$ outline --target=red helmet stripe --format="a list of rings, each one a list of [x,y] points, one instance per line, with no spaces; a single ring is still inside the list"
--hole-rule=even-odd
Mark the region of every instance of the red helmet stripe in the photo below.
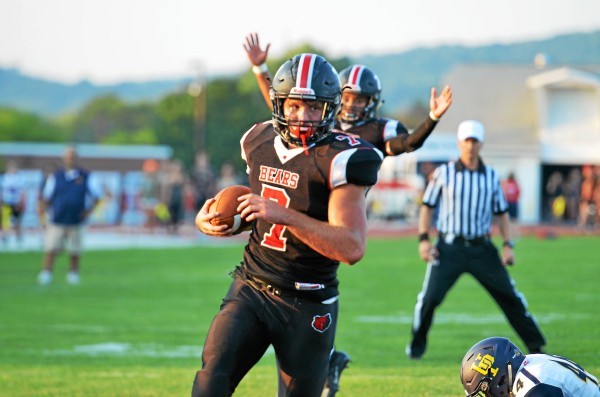
[[[362,74],[363,69],[362,65],[354,65],[350,73],[349,84],[355,86],[359,86],[360,78]]]
[[[314,64],[316,58],[311,54],[302,54],[299,62],[298,77],[296,87],[301,88],[311,88],[312,77]]]

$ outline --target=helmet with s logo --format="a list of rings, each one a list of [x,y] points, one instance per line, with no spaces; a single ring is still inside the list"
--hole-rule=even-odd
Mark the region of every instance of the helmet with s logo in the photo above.
[[[467,396],[472,397],[476,396],[507,397],[512,397],[512,387],[514,380],[514,375],[519,369],[525,358],[525,356],[517,346],[512,343],[509,339],[501,337],[491,337],[483,340],[474,345],[466,354],[462,361],[460,373],[461,380]]]

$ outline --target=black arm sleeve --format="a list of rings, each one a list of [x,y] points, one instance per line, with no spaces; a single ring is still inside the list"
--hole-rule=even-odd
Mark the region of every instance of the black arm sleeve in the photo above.
[[[358,149],[350,158],[346,172],[346,178],[349,183],[361,186],[372,186],[377,182],[378,172],[382,162],[382,158],[380,155],[378,150],[363,147]]]
[[[431,133],[437,124],[437,121],[432,120],[429,116],[410,134],[401,134],[389,141],[389,148],[393,155],[398,155],[407,152],[411,152],[420,148]]]

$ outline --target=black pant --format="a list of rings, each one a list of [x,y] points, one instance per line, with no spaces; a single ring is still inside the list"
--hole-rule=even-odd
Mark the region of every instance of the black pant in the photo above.
[[[432,323],[435,309],[441,304],[446,294],[463,273],[471,273],[488,292],[497,303],[514,329],[521,338],[529,350],[536,350],[545,345],[545,340],[534,318],[528,311],[524,297],[517,290],[507,270],[502,264],[497,250],[491,241],[487,240],[474,244],[459,242],[448,244],[441,240],[437,244],[439,255],[437,264],[428,264],[422,291],[418,295],[414,313],[411,346],[415,351],[424,350],[427,342],[427,335]]]
[[[235,277],[217,315],[215,316],[207,337],[202,354],[202,370],[197,372],[192,391],[192,397],[206,396],[211,397],[230,396],[245,375],[259,360],[271,344],[274,348],[279,370],[279,396],[298,396],[309,397],[320,396],[326,379],[329,359],[332,350],[338,314],[338,302],[324,304],[289,295],[284,291],[278,295],[269,290],[260,290],[249,285],[239,277]]]

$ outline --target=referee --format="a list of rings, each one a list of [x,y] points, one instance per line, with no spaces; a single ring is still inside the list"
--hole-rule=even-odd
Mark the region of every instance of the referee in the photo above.
[[[467,120],[459,125],[457,137],[460,159],[444,164],[437,168],[425,191],[419,217],[419,256],[428,263],[422,290],[417,296],[412,327],[412,339],[406,350],[407,357],[419,360],[425,352],[428,332],[431,326],[435,309],[441,304],[446,294],[463,273],[470,273],[492,296],[531,353],[541,352],[545,340],[534,318],[528,311],[524,297],[516,288],[505,266],[514,264],[514,257],[507,210],[508,206],[503,193],[498,176],[492,168],[484,164],[479,156],[484,140],[484,127],[479,121]],[[504,240],[501,257],[490,239],[492,215],[497,215],[500,232]],[[436,247],[431,244],[428,233],[430,229],[434,210],[439,205],[436,227],[439,233]]]

